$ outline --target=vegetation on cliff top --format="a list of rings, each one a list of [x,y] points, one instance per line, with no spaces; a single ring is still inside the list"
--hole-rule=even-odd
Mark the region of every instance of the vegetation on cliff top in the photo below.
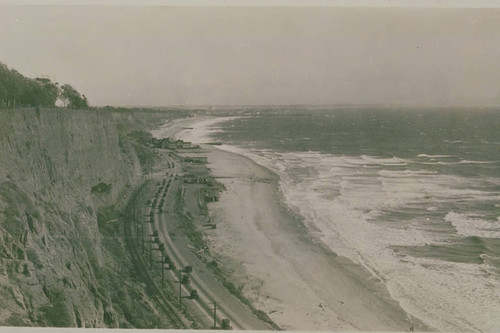
[[[53,82],[47,78],[38,78],[32,79],[24,76],[14,69],[10,69],[4,64],[0,62],[0,107],[12,107],[33,106],[54,107],[58,101],[68,108],[88,108],[88,102],[86,97],[80,93],[69,84],[64,84],[60,87],[58,82]]]

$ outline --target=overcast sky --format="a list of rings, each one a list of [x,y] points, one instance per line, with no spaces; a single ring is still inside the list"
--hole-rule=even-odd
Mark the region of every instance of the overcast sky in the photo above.
[[[428,9],[354,8],[228,7],[102,6],[0,6],[0,61],[28,76],[45,76],[62,83],[69,83],[87,96],[92,105],[143,105],[154,106],[177,105],[320,104],[496,105],[500,105],[500,11],[489,9]]]

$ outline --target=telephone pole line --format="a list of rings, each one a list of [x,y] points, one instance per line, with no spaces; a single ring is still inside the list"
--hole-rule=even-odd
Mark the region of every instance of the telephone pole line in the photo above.
[[[216,329],[217,327],[216,316],[217,306],[217,302],[215,301],[213,302],[214,306],[214,311],[213,316],[214,324],[213,328]]]

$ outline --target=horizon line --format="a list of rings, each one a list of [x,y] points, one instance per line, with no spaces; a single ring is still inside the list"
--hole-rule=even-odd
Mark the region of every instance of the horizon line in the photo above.
[[[500,105],[445,105],[399,104],[383,104],[380,103],[376,104],[207,104],[185,105],[181,104],[163,105],[94,105],[90,107],[103,108],[109,107],[118,108],[148,108],[152,109],[167,108],[179,108],[183,109],[194,108],[262,108],[268,107],[270,108],[289,107],[303,107],[324,108],[335,107],[352,108],[373,107],[392,108],[397,107],[420,108],[500,108]]]

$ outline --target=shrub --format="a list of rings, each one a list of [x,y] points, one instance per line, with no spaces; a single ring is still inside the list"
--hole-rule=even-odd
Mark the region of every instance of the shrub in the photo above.
[[[91,188],[91,193],[94,194],[110,193],[111,192],[112,184],[107,184],[102,182],[96,185]]]

